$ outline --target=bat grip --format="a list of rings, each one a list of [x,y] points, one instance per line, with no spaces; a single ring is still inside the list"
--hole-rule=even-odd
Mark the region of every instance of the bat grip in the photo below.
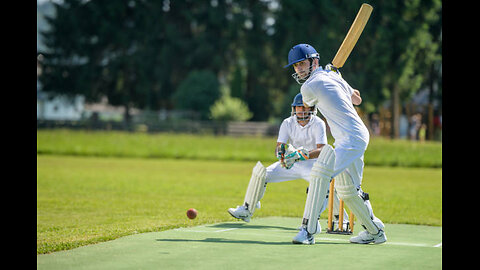
[[[335,71],[333,72],[338,72],[339,68],[335,67],[332,63],[331,68],[331,70]]]

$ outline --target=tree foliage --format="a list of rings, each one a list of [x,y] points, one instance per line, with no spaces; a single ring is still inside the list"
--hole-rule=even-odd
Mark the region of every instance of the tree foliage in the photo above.
[[[291,78],[292,68],[284,69],[289,49],[297,43],[308,43],[314,46],[320,54],[320,63],[324,66],[332,60],[363,1],[293,0],[264,0],[156,1],[152,0],[102,1],[65,0],[54,4],[56,8],[56,16],[49,19],[51,30],[43,34],[48,50],[41,52],[43,72],[40,78],[44,90],[67,95],[82,94],[89,101],[97,101],[105,95],[110,104],[154,110],[186,108],[177,91],[194,92],[197,83],[186,85],[185,80],[193,70],[209,71],[221,85],[227,85],[231,90],[231,95],[244,101],[253,115],[251,120],[260,121],[283,117],[286,103],[293,98],[291,89],[301,87]],[[375,108],[388,100],[397,104],[408,99],[421,88],[433,85],[441,86],[441,54],[442,4],[440,0],[374,0],[369,2],[374,8],[371,18],[342,71],[344,78],[362,93],[365,108]],[[206,92],[197,92],[198,100],[203,95],[211,95]]]
[[[174,94],[172,98],[178,109],[188,110],[192,111],[199,112],[201,119],[208,119],[210,107],[220,96],[219,84],[215,74],[210,71],[191,71],[180,84],[177,90]]]
[[[210,108],[210,114],[212,119],[219,121],[245,121],[249,120],[252,116],[252,114],[249,110],[247,105],[239,98],[231,97],[226,95],[216,101]]]

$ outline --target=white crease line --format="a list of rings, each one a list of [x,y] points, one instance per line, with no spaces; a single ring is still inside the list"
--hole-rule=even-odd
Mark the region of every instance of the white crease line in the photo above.
[[[438,244],[433,247],[442,247],[442,242]]]
[[[394,242],[388,242],[388,241],[384,244],[391,245],[408,246],[425,247],[435,247],[430,245],[429,244],[415,243],[410,243]]]
[[[409,246],[428,247],[438,247],[436,246],[432,246],[428,244],[416,243],[412,243],[394,242],[390,242],[388,241],[384,244],[387,245],[394,245],[405,246]],[[333,238],[318,238],[317,236],[316,240],[335,241],[345,241],[350,242],[346,240],[345,239]]]
[[[226,229],[214,231],[212,232],[220,232],[229,231],[237,229],[240,229],[238,228],[228,228],[230,229]]]

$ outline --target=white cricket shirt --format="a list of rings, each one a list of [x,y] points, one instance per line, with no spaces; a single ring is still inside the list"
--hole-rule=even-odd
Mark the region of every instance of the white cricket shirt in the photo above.
[[[327,144],[326,126],[323,120],[317,116],[312,115],[310,121],[306,125],[302,127],[297,121],[296,116],[291,116],[283,120],[283,121],[280,127],[277,142],[283,143],[287,144],[288,143],[292,144],[295,148],[303,147],[309,151],[313,150],[317,148],[316,144]]]
[[[319,67],[314,71],[310,77],[301,87],[301,91],[304,103],[310,106],[316,105],[321,114],[324,116],[330,128],[331,133],[335,140],[334,147],[340,146],[345,148],[366,149],[369,141],[369,134],[368,130],[356,111],[352,103],[351,98],[353,93],[353,89],[343,78],[333,71],[326,71]]]

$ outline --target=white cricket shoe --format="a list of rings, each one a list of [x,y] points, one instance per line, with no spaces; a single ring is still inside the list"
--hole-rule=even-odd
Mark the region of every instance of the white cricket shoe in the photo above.
[[[294,238],[292,239],[292,243],[295,244],[304,244],[308,245],[315,244],[315,240],[313,235],[321,232],[321,226],[318,220],[317,223],[317,229],[315,233],[313,234],[308,233],[305,226],[302,225],[300,230]]]
[[[313,234],[308,233],[305,227],[302,227],[302,228],[298,234],[292,239],[292,243],[295,244],[301,244],[310,245],[315,244],[315,240]]]
[[[228,210],[229,214],[235,218],[244,220],[244,221],[248,223],[250,221],[251,217],[250,213],[244,205],[240,205],[242,206],[238,206],[235,208],[229,208]]]
[[[379,244],[383,243],[387,241],[387,238],[383,230],[379,230],[377,234],[373,235],[366,230],[361,232],[357,236],[350,238],[350,242],[352,243],[361,244],[367,244],[371,243],[375,244]]]

